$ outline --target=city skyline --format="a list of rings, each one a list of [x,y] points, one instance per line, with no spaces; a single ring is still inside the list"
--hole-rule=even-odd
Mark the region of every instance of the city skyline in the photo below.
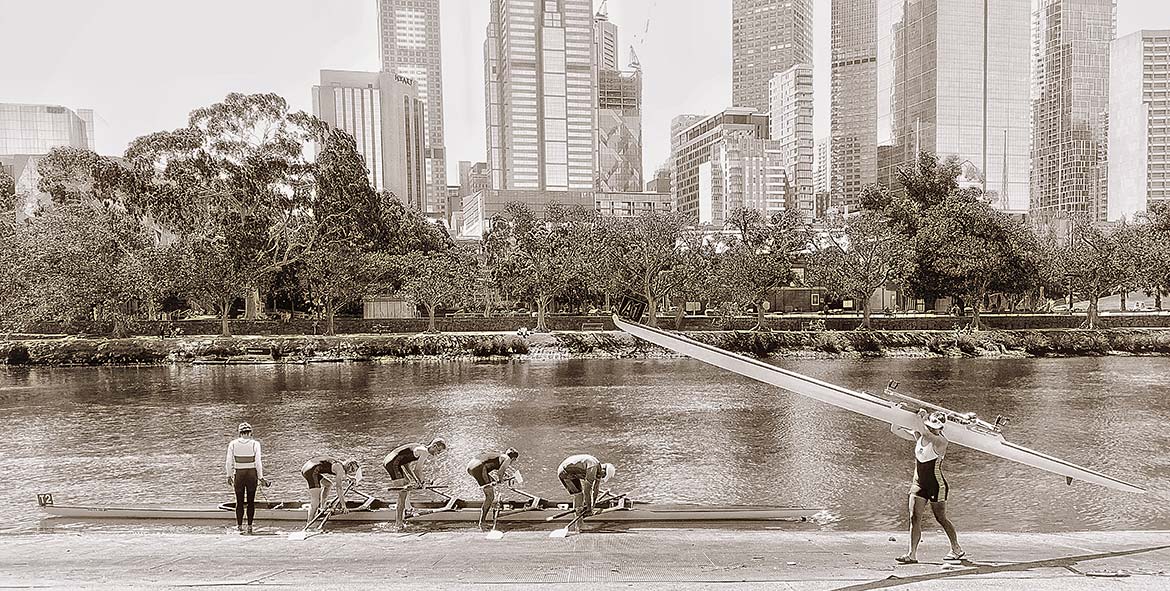
[[[45,45],[41,26],[18,26],[0,40],[0,52],[23,55],[8,65],[0,92],[0,102],[50,104],[94,111],[97,152],[119,156],[132,139],[153,131],[184,126],[190,110],[221,100],[229,92],[277,92],[295,109],[311,112],[311,90],[322,69],[377,71],[380,61],[377,0],[324,4],[307,0],[288,0],[280,3],[256,2],[241,6],[222,0],[210,0],[200,12],[141,1],[94,1],[81,6],[59,0],[30,3],[0,0],[0,13],[17,22],[49,22],[65,42]],[[622,30],[619,66],[629,61],[629,45],[634,45],[644,72],[644,169],[652,171],[670,159],[670,119],[684,113],[716,114],[731,105],[731,1],[678,0],[667,10],[661,0],[609,0],[609,17]],[[482,45],[487,21],[487,1],[442,0],[442,28],[448,183],[455,183],[458,160],[485,161]],[[814,0],[815,136],[829,136],[829,0]],[[1145,28],[1170,28],[1170,7],[1154,0],[1118,0],[1118,38]],[[181,30],[152,25],[184,19],[188,26]],[[200,43],[206,31],[220,32],[215,44]],[[706,73],[701,84],[693,83],[696,70]],[[235,15],[230,21],[220,18],[230,6]],[[141,51],[151,45],[165,47],[167,51]],[[267,25],[262,31],[251,26],[259,21]]]

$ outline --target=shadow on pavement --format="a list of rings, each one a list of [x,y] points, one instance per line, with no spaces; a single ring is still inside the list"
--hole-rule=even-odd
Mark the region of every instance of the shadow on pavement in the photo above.
[[[833,591],[868,591],[893,587],[915,583],[962,576],[972,576],[997,573],[1026,571],[1036,568],[1065,568],[1083,575],[1072,567],[1075,563],[1095,560],[1125,556],[1168,549],[1170,545],[1165,545],[1137,549],[1048,559],[1029,562],[986,565],[963,561],[964,566],[970,565],[974,568],[959,569],[904,577],[891,576],[881,580],[838,588]]]

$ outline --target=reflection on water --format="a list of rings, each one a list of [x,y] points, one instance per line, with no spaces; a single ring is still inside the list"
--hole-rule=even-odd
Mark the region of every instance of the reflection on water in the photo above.
[[[774,389],[689,360],[576,360],[551,362],[475,363],[436,362],[303,366],[111,368],[0,370],[0,407],[7,422],[4,445],[10,489],[0,500],[0,514],[17,517],[5,526],[30,527],[38,521],[33,502],[36,492],[55,492],[58,503],[218,503],[230,494],[223,477],[223,451],[239,421],[250,421],[264,445],[266,475],[274,484],[269,497],[300,498],[307,496],[298,468],[317,453],[357,457],[366,467],[367,491],[386,484],[380,458],[399,443],[443,435],[452,447],[431,470],[461,495],[476,495],[477,489],[464,470],[468,458],[482,450],[518,447],[527,489],[544,496],[563,496],[554,470],[564,456],[585,451],[618,465],[616,485],[640,500],[709,503],[820,506],[843,518],[831,528],[903,528],[913,449],[879,422]],[[972,451],[953,448],[944,465],[952,490],[950,513],[961,529],[1050,531],[1088,529],[1170,529],[1170,439],[1164,432],[1170,416],[1170,388],[1160,378],[1170,366],[1168,359],[1113,357],[1109,359],[782,361],[783,367],[859,389],[879,389],[890,379],[899,379],[902,389],[955,409],[1010,416],[1009,439],[1147,485],[1153,492],[1144,498],[1083,484],[1066,487],[1062,478]]]

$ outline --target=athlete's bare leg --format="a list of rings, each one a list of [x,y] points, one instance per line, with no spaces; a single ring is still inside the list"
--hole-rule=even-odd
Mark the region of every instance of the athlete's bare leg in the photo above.
[[[946,501],[932,502],[930,505],[935,518],[942,527],[949,538],[952,553],[957,556],[963,554],[963,550],[959,544],[957,537],[957,533],[952,523],[946,515]]]
[[[909,551],[906,556],[910,559],[917,561],[916,552],[922,536],[922,518],[927,500],[921,497],[914,495],[909,495],[910,524],[910,540]]]

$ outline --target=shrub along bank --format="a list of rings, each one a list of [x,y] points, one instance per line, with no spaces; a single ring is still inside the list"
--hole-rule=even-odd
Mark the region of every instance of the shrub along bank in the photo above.
[[[521,336],[513,334],[467,333],[446,334],[307,336],[135,338],[117,339],[69,337],[0,341],[0,364],[45,366],[186,363],[198,360],[262,363],[290,363],[434,358],[449,359],[500,358],[638,358],[671,356],[670,352],[621,332],[559,332]],[[761,358],[822,356],[831,357],[900,356],[934,357],[1039,356],[1087,356],[1115,354],[1170,355],[1170,331],[1141,329],[1099,330],[987,331],[969,334],[946,331],[850,331],[786,332],[706,331],[689,333],[692,338],[721,348]]]

